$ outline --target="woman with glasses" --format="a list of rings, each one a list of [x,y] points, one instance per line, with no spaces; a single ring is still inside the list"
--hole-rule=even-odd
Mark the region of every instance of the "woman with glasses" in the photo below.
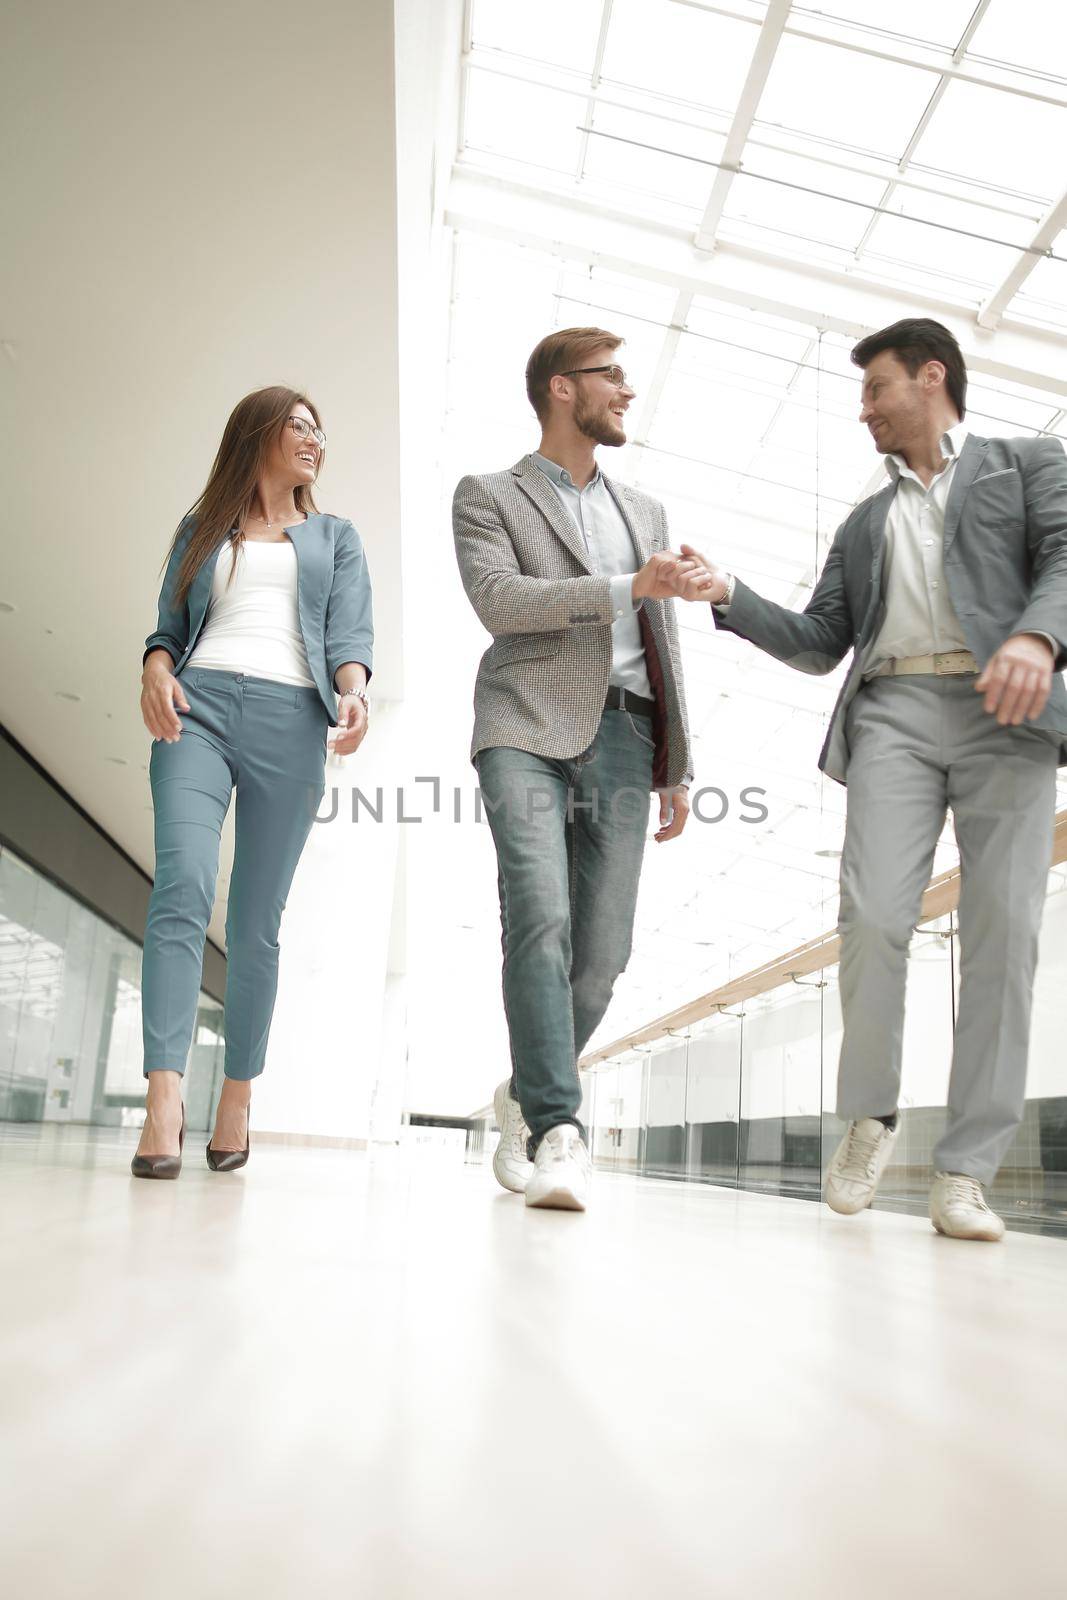
[[[157,629],[146,641],[140,704],[152,738],[150,772],[155,818],[156,870],[144,940],[142,993],[147,1115],[132,1170],[137,1177],[174,1178],[180,1171],[185,1122],[181,1086],[195,1021],[204,943],[215,892],[221,827],[236,789],[235,848],[226,920],[225,1079],[206,1159],[213,1172],[233,1171],[247,1162],[250,1085],[263,1068],[277,985],[279,924],[293,876],[323,792],[328,726],[339,730],[330,745],[339,755],[355,751],[366,734],[373,637],[370,583],[360,538],[350,521],[317,511],[312,493],[322,465],[327,437],[308,397],[284,387],[268,387],[244,397],[230,415],[206,488],[175,533],[160,597]]]

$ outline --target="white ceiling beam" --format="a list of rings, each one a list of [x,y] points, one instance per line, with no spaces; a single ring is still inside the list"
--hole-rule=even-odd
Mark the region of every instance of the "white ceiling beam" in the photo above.
[[[972,370],[1046,391],[1059,399],[1067,394],[1062,337],[1004,319],[996,333],[976,326],[973,311],[964,306],[818,263],[779,257],[744,246],[722,242],[712,257],[695,251],[687,231],[593,204],[584,198],[566,199],[458,166],[454,170],[444,222],[459,230],[543,252],[684,292],[794,321],[855,340],[907,314],[936,316],[955,333]]]
[[[1067,189],[1043,217],[1027,251],[1020,252],[1018,259],[1002,281],[983,303],[977,315],[978,325],[991,330],[997,329],[1000,325],[1005,309],[1043,256],[1047,255],[1060,232],[1067,227]]]
[[[753,56],[726,141],[722,157],[723,166],[716,175],[706,209],[695,236],[696,248],[709,251],[714,250],[717,230],[731,185],[739,167],[791,8],[792,0],[770,0]]]
[[[919,143],[926,131],[935,112],[942,100],[951,80],[947,74],[942,74],[901,158],[896,175],[887,185],[879,201],[879,207],[886,208],[907,170]],[[958,64],[966,53],[977,29],[988,11],[993,0],[980,0],[952,56],[953,63]],[[869,221],[855,252],[856,260],[861,257],[879,220],[879,215],[875,212]]]
[[[588,131],[592,124],[596,107],[596,92],[600,85],[605,52],[613,12],[614,0],[603,0],[603,4],[598,39],[590,82],[591,92],[587,102],[576,172],[576,176],[579,181],[583,178],[590,135]]]
[[[460,158],[464,150],[470,75],[469,64],[473,49],[472,16],[473,0],[464,0],[462,23],[461,48],[459,67],[459,89],[457,101],[456,159]]]
[[[728,192],[741,159],[793,0],[770,0],[734,117],[725,142],[722,168],[717,172],[707,206],[694,240],[696,248],[709,252],[714,251],[716,232]],[[681,290],[676,298],[669,327],[664,337],[653,373],[632,438],[632,447],[639,450],[647,443],[664,387],[671,369],[693,300],[692,292]]]
[[[648,385],[640,414],[632,435],[631,448],[641,448],[647,443],[656,411],[676,353],[694,298],[691,292],[684,290],[678,293],[672,312],[670,324],[664,336],[651,381]]]

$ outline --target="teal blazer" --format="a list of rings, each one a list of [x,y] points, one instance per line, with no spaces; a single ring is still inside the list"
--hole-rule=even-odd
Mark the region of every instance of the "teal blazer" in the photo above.
[[[329,514],[312,513],[305,523],[286,529],[297,554],[299,623],[311,673],[332,725],[337,725],[335,675],[339,667],[349,661],[364,664],[369,681],[372,670],[373,625],[371,585],[361,539],[351,522]],[[164,647],[174,659],[176,673],[181,670],[195,646],[207,614],[220,547],[200,568],[182,607],[175,604],[179,568],[195,521],[189,517],[182,525],[166,571],[159,598],[157,628],[146,640],[144,658],[153,649]]]

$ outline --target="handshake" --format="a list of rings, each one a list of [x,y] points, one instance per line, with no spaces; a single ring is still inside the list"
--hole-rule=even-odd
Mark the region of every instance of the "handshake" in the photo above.
[[[725,599],[728,589],[728,574],[708,562],[691,546],[682,543],[680,552],[664,551],[653,554],[634,576],[632,590],[634,600],[679,598],[688,601],[703,601],[716,604]]]

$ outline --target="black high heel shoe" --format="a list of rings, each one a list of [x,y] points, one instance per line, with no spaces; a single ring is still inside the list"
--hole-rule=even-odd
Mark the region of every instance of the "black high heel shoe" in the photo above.
[[[246,1128],[246,1144],[243,1151],[232,1151],[214,1150],[209,1142],[205,1149],[208,1168],[214,1172],[233,1172],[245,1166],[249,1158],[250,1144],[250,1103]]]
[[[148,1156],[135,1154],[131,1162],[131,1171],[134,1177],[160,1179],[176,1179],[181,1173],[185,1126],[185,1114],[183,1102],[179,1141],[179,1154],[175,1156]]]

